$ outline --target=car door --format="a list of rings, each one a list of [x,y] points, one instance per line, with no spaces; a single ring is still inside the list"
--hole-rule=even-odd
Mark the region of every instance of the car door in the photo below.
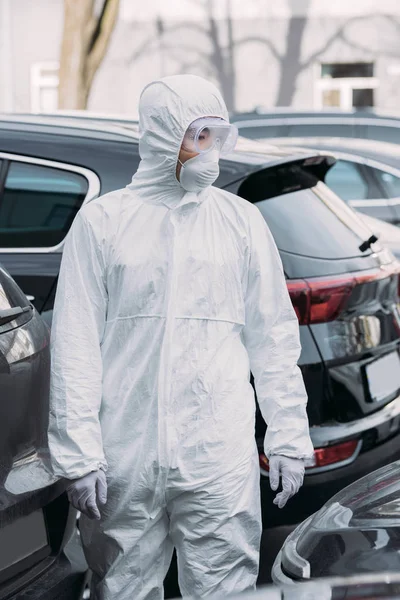
[[[340,158],[328,172],[325,179],[325,183],[340,197],[356,210],[367,214],[372,217],[386,221],[391,223],[395,222],[396,216],[376,178],[372,176],[367,167],[360,162],[349,159],[344,159]]]
[[[395,174],[395,170],[385,170],[371,166],[367,166],[372,176],[374,176],[383,190],[385,196],[388,200],[388,203],[393,213],[393,223],[399,226],[400,222],[400,175]]]
[[[58,162],[0,152],[0,159],[2,163],[0,174],[0,261],[14,278],[38,311],[42,312],[47,299],[56,283],[60,265],[64,240],[76,214],[83,203],[98,195],[100,191],[100,182],[96,174],[89,170]]]

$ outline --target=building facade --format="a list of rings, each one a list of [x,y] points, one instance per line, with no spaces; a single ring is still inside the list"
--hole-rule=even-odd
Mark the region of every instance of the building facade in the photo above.
[[[92,88],[88,108],[93,111],[117,113],[135,116],[140,91],[146,83],[161,76],[189,71],[211,79],[220,87],[231,110],[246,111],[257,107],[290,106],[296,108],[336,107],[346,109],[356,106],[373,106],[395,113],[400,109],[400,2],[396,0],[336,0],[334,6],[326,0],[249,0],[245,3],[238,0],[174,0],[149,0],[139,8],[137,0],[121,0],[120,14],[107,55],[98,72]],[[63,0],[0,0],[0,111],[51,111],[57,108],[58,64],[63,24]]]

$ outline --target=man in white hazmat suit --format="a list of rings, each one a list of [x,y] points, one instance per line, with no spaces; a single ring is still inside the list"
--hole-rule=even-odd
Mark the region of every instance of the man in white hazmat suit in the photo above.
[[[258,456],[255,441],[255,399],[249,376],[251,368],[262,413],[268,425],[264,450],[270,461],[271,486],[276,490],[281,476],[283,488],[274,501],[281,507],[301,486],[304,472],[303,459],[312,455],[306,411],[306,393],[297,362],[300,353],[298,323],[288,295],[279,254],[261,213],[251,203],[210,185],[217,179],[219,153],[233,145],[234,135],[222,97],[214,86],[195,75],[170,76],[146,86],[140,101],[140,166],[129,186],[89,202],[79,211],[66,240],[55,303],[52,333],[51,406],[49,441],[54,474],[69,479],[69,499],[82,513],[80,527],[85,554],[93,573],[93,597],[97,600],[150,600],[163,598],[163,582],[175,546],[177,551],[180,589],[184,597],[236,592],[254,588],[257,577],[261,528]]]

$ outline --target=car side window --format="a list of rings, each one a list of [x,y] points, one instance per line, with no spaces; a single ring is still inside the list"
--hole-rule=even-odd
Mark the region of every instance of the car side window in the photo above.
[[[12,161],[9,166],[3,192],[0,197],[0,247],[49,247],[54,246],[61,242],[70,228],[71,224],[87,193],[88,183],[84,176],[70,171],[24,162]]]
[[[341,198],[346,201],[367,199],[369,195],[368,192],[368,185],[357,165],[349,161],[342,160],[338,160],[328,172],[325,178],[325,183]]]
[[[378,169],[370,167],[373,172],[385,190],[386,194],[388,198],[396,198],[400,197],[400,178],[388,172]]]

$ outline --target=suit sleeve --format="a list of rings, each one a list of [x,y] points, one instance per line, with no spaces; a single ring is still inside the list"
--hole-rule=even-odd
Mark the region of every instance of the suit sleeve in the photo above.
[[[258,209],[252,206],[250,222],[250,254],[248,264],[248,278],[245,302],[245,316],[244,339],[249,357],[251,371],[254,378],[257,397],[262,415],[267,425],[264,449],[266,457],[276,454],[297,458],[307,458],[313,456],[313,448],[309,433],[309,424],[306,410],[307,396],[301,372],[297,364],[301,351],[298,320],[289,297],[281,260],[275,243],[268,227]]]
[[[102,370],[101,343],[105,325],[108,299],[105,277],[105,268],[101,244],[102,239],[101,232],[102,223],[100,211],[93,211],[89,204],[91,215],[96,217],[89,222],[84,208],[78,213],[68,234],[65,242],[55,300],[51,336],[50,416],[49,423],[49,445],[52,467],[54,475],[74,479],[100,468],[108,469],[103,451],[102,438],[99,416],[102,397]]]

